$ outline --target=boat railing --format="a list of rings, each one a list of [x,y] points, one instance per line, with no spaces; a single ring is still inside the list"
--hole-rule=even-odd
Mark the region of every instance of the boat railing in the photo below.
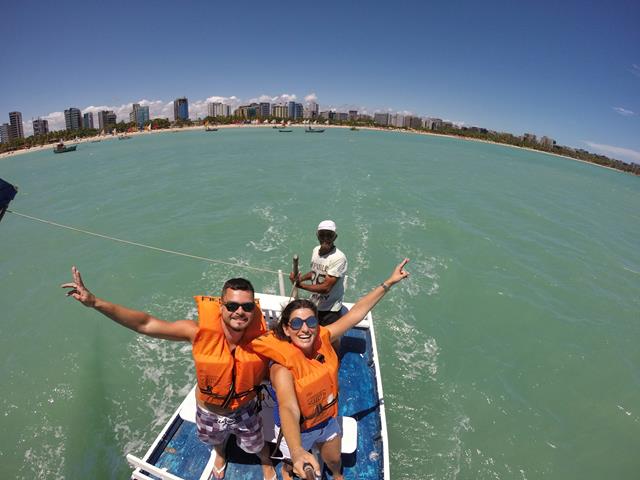
[[[183,480],[182,477],[179,477],[163,469],[157,467],[131,454],[127,454],[126,458],[129,464],[135,469],[132,473],[131,478],[139,480],[157,480],[158,478],[162,480]],[[153,475],[152,477],[143,472],[147,472]]]

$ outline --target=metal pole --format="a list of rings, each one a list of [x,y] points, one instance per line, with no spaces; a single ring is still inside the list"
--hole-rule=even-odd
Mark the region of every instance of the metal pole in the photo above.
[[[293,257],[293,272],[294,278],[297,282],[297,280],[299,273],[299,258],[297,254],[296,253]],[[292,297],[295,299],[299,298],[298,297],[298,287],[294,286],[292,290]]]
[[[286,296],[284,284],[284,279],[282,270],[279,269],[278,272],[279,285],[280,291],[280,295],[282,296]]]

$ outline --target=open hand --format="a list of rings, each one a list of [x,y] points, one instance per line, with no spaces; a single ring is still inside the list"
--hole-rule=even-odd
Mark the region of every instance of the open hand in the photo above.
[[[62,284],[60,288],[71,289],[66,292],[66,296],[70,296],[77,300],[87,307],[94,307],[96,297],[86,288],[82,280],[80,273],[75,266],[72,266],[72,272],[73,282]]]

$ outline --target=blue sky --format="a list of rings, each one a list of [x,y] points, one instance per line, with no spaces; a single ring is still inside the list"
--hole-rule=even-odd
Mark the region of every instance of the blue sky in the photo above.
[[[8,122],[8,111],[22,111],[27,134],[31,132],[31,117],[49,118],[51,126],[60,128],[61,111],[72,106],[87,110],[110,107],[124,120],[131,103],[145,100],[153,114],[172,117],[171,101],[178,96],[188,96],[192,112],[205,112],[207,98],[220,97],[234,104],[262,97],[276,99],[316,97],[322,108],[353,108],[371,113],[377,111],[407,112],[519,134],[526,132],[550,136],[562,144],[640,163],[640,1],[556,1],[361,2],[351,1],[295,2],[163,2],[23,1],[3,3],[0,41],[4,44],[0,80],[0,122]]]

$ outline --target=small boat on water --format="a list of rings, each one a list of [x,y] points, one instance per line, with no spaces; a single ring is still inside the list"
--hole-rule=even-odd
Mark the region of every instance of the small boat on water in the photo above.
[[[322,129],[314,128],[310,126],[308,126],[305,130],[306,133],[324,133],[326,129]]]
[[[356,127],[354,126],[349,129],[352,131],[358,131],[360,130]]]
[[[291,133],[293,130],[292,129],[280,128],[279,127],[278,131],[284,133]]]
[[[218,131],[218,128],[207,126],[205,128],[206,133],[207,132],[214,132]]]
[[[120,140],[126,140],[131,139],[131,136],[124,134],[126,135],[119,135],[118,138]]]
[[[56,145],[54,149],[54,153],[64,153],[72,151],[76,151],[77,145],[66,145],[61,141]]]
[[[92,140],[91,143],[99,143],[102,141],[99,139],[97,140]]]
[[[372,317],[370,311],[363,320],[344,335],[341,342],[339,380],[340,387],[339,404],[339,413],[343,431],[342,446],[343,471],[345,478],[355,478],[367,480],[390,480],[387,428],[379,363]],[[175,412],[141,459],[129,454],[127,460],[134,470],[130,478],[140,480],[177,480],[184,479],[204,480],[208,479],[215,461],[215,451],[197,438],[195,420],[196,404],[194,387]],[[258,458],[242,451],[233,440],[228,442],[226,448],[227,464],[225,480],[259,480],[264,478]],[[276,322],[289,297],[256,293],[267,324],[271,328]],[[261,412],[265,437],[273,449],[275,445],[273,410],[273,400],[265,394]],[[275,464],[278,480],[282,479],[281,464]],[[329,478],[325,470],[321,479]],[[353,304],[344,304],[349,309]]]

